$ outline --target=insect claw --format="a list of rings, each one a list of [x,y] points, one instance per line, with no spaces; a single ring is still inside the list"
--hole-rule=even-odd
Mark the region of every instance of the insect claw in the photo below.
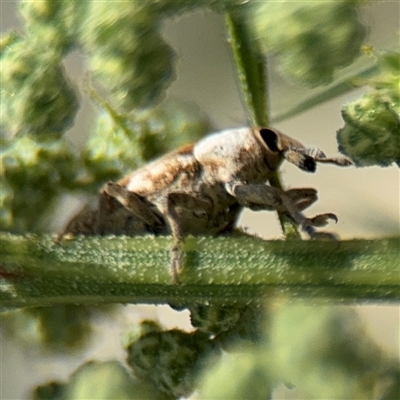
[[[327,225],[329,221],[328,220],[330,219],[336,222],[335,223],[339,222],[338,221],[338,219],[336,215],[332,213],[327,213],[323,214],[319,214],[312,218],[308,218],[307,221],[312,225],[317,227],[321,227]]]
[[[314,228],[311,225],[307,219],[302,225],[302,230],[312,239],[314,239],[316,236],[316,232]]]
[[[336,224],[339,221],[336,215],[332,213],[326,213],[324,214],[320,214],[312,218],[306,218],[302,225],[303,231],[307,233],[310,238],[314,240],[338,240],[338,238],[335,234],[324,232],[319,232],[315,231],[314,227],[321,227],[327,225],[329,219],[334,220]]]
[[[337,225],[338,219],[338,218],[335,214],[331,213],[329,213],[327,214],[330,219],[334,220]]]

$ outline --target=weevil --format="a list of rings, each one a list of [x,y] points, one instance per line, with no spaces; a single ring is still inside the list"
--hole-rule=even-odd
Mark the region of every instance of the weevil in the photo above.
[[[338,220],[333,213],[320,214],[312,218],[305,217],[303,211],[318,199],[314,188],[299,188],[284,191],[268,185],[268,181],[279,168],[284,159],[307,172],[315,172],[317,163],[330,163],[342,166],[351,165],[350,161],[343,157],[329,158],[319,149],[311,149],[275,129],[267,128],[239,128],[226,130],[209,135],[194,144],[188,145],[167,154],[134,171],[117,182],[109,182],[101,189],[95,209],[86,208],[70,221],[63,234],[105,235],[110,234],[136,236],[150,233],[157,235],[172,234],[175,239],[171,257],[171,272],[173,279],[177,282],[182,263],[181,245],[185,235],[217,235],[233,231],[243,207],[253,210],[276,210],[284,215],[310,237],[315,239],[319,234],[315,228],[326,225],[329,219]]]

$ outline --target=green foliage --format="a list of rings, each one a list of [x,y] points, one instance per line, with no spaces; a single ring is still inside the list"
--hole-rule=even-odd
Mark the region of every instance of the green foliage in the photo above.
[[[373,165],[388,166],[395,162],[400,167],[400,52],[390,52],[377,55],[377,61],[380,71],[379,75],[366,82],[370,87],[369,92],[357,100],[344,106],[342,110],[342,115],[346,125],[338,131],[337,137],[340,150],[349,157],[359,166],[369,166]]]
[[[346,125],[338,131],[338,141],[340,145],[340,151],[348,156],[359,166],[368,166],[373,165],[388,166],[395,162],[400,166],[400,116],[395,111],[389,102],[383,99],[379,94],[370,93],[358,100],[345,106],[342,111],[342,115]]]
[[[2,66],[0,83],[2,88],[0,100],[2,105],[1,116],[1,122],[8,135],[38,134],[61,135],[69,128],[78,109],[77,95],[69,83],[65,75],[57,54],[50,49],[38,51],[37,45],[28,38],[19,36],[12,32],[3,39],[3,45],[1,51],[1,58]]]
[[[301,81],[314,85],[331,81],[334,70],[348,64],[358,55],[365,31],[357,18],[358,2],[341,1],[301,3],[251,2],[245,3],[234,0],[221,2],[209,1],[195,1],[185,2],[167,1],[91,2],[42,0],[36,2],[22,1],[20,9],[25,21],[25,37],[8,49],[3,56],[2,83],[3,124],[9,132],[18,132],[22,129],[31,132],[54,131],[61,132],[67,128],[73,119],[76,111],[76,96],[65,80],[60,64],[64,56],[72,49],[78,47],[86,54],[89,67],[97,81],[105,89],[114,106],[120,111],[129,111],[134,107],[152,106],[163,97],[174,76],[175,53],[163,39],[161,33],[162,22],[165,18],[201,7],[210,7],[221,12],[228,10],[241,25],[251,27],[247,46],[262,47],[265,51],[278,54],[284,69]],[[259,121],[262,116],[257,112]]]
[[[373,399],[374,386],[378,384],[380,376],[384,371],[380,370],[385,363],[384,356],[382,352],[365,333],[363,327],[357,319],[354,311],[346,311],[326,306],[314,307],[306,304],[286,307],[275,316],[271,328],[267,354],[273,361],[274,369],[269,369],[272,373],[299,388],[305,397],[309,399],[344,399],[348,398]]]
[[[209,302],[189,304],[187,308],[190,310],[190,315],[191,323],[198,331],[207,333],[213,335],[219,334],[230,330],[237,325],[244,310],[245,306],[231,302],[225,303]]]
[[[197,386],[199,399],[271,399],[273,389],[282,384],[294,391],[294,397],[312,399],[339,399],[352,398],[393,400],[397,398],[400,372],[398,365],[387,357],[365,333],[364,328],[353,311],[310,302],[294,305],[286,304],[283,299],[272,308],[267,306],[269,318],[264,321],[262,333],[259,340],[244,344],[239,340],[221,357],[218,338],[197,331],[189,333],[178,330],[164,330],[152,321],[143,321],[139,332],[133,334],[127,347],[127,361],[134,374],[132,375],[118,362],[89,362],[78,368],[65,383],[53,382],[37,387],[32,397],[37,400],[130,398],[151,399],[174,399],[190,395]],[[260,307],[259,311],[262,315],[266,310]],[[239,325],[248,322],[242,320]]]
[[[377,54],[377,62],[380,72],[378,76],[373,78],[369,84],[371,86],[387,97],[391,102],[392,105],[399,114],[400,112],[400,51],[392,51],[390,52],[385,52]]]
[[[240,399],[244,398],[261,399],[269,398],[273,388],[280,384],[285,384],[295,390],[294,395],[299,398],[314,399],[375,399],[394,392],[398,386],[399,381],[395,371],[400,371],[376,345],[366,336],[362,325],[353,312],[346,312],[342,309],[305,302],[300,305],[287,305],[276,308],[264,328],[264,336],[263,340],[250,346],[237,348],[219,363],[215,363],[206,373],[200,386],[200,399]],[[387,381],[387,386],[381,384],[383,380]],[[221,382],[229,382],[229,385],[222,385]]]
[[[209,399],[222,400],[228,399],[233,400],[251,399],[254,400],[268,400],[272,398],[271,395],[273,387],[271,382],[265,369],[265,361],[259,351],[243,347],[233,353],[227,354],[221,362],[215,363],[210,368],[204,376],[203,380],[200,384],[200,399],[205,400]]]
[[[142,399],[151,398],[152,391],[149,389],[147,394],[140,385],[138,385],[121,364],[114,361],[100,363],[88,363],[79,368],[71,378],[70,382],[66,388],[64,396],[65,399],[105,399],[109,398],[122,399]],[[154,389],[153,395],[158,392]]]
[[[276,55],[279,59],[280,67],[289,77],[301,83],[313,86],[330,83],[336,70],[350,64],[359,54],[367,31],[358,19],[359,1],[340,0],[323,2],[317,1],[294,1],[288,2],[278,1],[250,2],[249,25],[254,29],[254,34],[266,51]]]
[[[70,146],[60,138],[43,135],[24,135],[13,139],[3,141],[0,156],[1,175],[0,180],[0,202],[1,206],[0,217],[0,229],[9,230],[15,232],[22,232],[40,230],[43,217],[47,215],[54,201],[63,188],[68,187],[74,181],[77,171],[74,155]]]
[[[208,357],[209,353],[212,348],[212,343],[208,338],[208,336],[198,331],[190,333],[176,329],[167,331],[155,331],[147,332],[142,335],[135,341],[128,346],[127,350],[128,354],[127,363],[131,368],[135,376],[144,381],[153,383],[158,389],[174,399],[190,395],[194,390],[197,376],[205,365],[205,357]]]
[[[174,76],[173,69],[174,54],[172,50],[163,39],[159,31],[159,20],[140,2],[133,1],[127,2],[100,2],[93,1],[90,6],[88,19],[85,23],[82,38],[84,48],[89,54],[90,67],[95,75],[106,89],[114,102],[124,110],[130,110],[135,107],[149,106],[159,99]]]
[[[33,400],[78,400],[83,399],[88,400],[111,399],[150,400],[156,399],[161,400],[168,400],[169,398],[163,395],[154,387],[138,381],[131,376],[121,363],[114,361],[106,362],[89,362],[81,366],[72,376],[68,383],[54,382],[36,388],[33,394]]]
[[[32,346],[49,351],[58,352],[69,352],[81,349],[86,344],[92,329],[90,318],[91,313],[89,309],[90,308],[72,305],[59,305],[59,306],[36,308],[30,308],[6,314],[4,320],[7,332],[26,346]]]
[[[41,386],[36,387],[33,391],[31,397],[34,400],[62,400],[63,396],[63,387],[62,383],[58,382],[50,382],[46,384]]]
[[[128,339],[127,356],[130,372],[117,362],[89,362],[77,369],[67,382],[53,382],[36,388],[32,398],[39,400],[119,398],[140,399],[173,399],[191,394],[198,386],[199,376],[205,371],[200,393],[200,398],[269,398],[273,389],[283,382],[295,385],[306,398],[370,398],[374,391],[384,400],[395,399],[399,386],[399,368],[386,358],[353,322],[354,318],[325,307],[287,306],[264,310],[258,299],[269,287],[282,288],[298,295],[398,299],[398,271],[392,267],[397,241],[371,243],[341,243],[341,249],[325,251],[332,244],[309,243],[306,252],[302,244],[294,241],[262,247],[242,237],[240,257],[231,249],[239,246],[227,238],[213,245],[212,239],[188,239],[186,251],[195,268],[183,271],[182,278],[186,285],[173,286],[166,268],[170,240],[142,238],[132,244],[127,238],[106,239],[99,248],[90,248],[90,240],[82,238],[62,246],[49,239],[2,237],[2,299],[9,305],[47,305],[61,298],[66,302],[133,301],[162,299],[189,309],[194,331],[164,330],[155,323],[146,322]],[[70,0],[22,1],[19,7],[25,23],[25,34],[11,32],[1,38],[1,122],[4,133],[1,139],[0,228],[15,232],[42,230],[51,206],[60,194],[73,190],[89,192],[106,180],[114,179],[154,157],[200,137],[211,128],[205,116],[180,103],[160,102],[175,76],[176,55],[161,35],[164,19],[205,7],[224,14],[241,90],[251,126],[269,124],[269,111],[264,52],[275,56],[289,79],[313,86],[331,82],[337,70],[355,60],[367,32],[358,19],[359,1],[297,2],[142,0],[107,2]],[[399,54],[391,53],[379,57],[381,74],[368,82],[373,91],[342,111],[346,125],[338,134],[341,149],[359,165],[399,163]],[[14,328],[30,342],[41,341],[55,351],[80,346],[90,330],[89,308],[64,305],[52,308],[32,309],[14,315]],[[90,88],[90,95],[100,107],[91,135],[80,153],[72,149],[62,136],[71,125],[78,109],[78,90],[69,83],[62,65],[64,57],[74,48],[84,53],[91,81],[106,98],[102,99]],[[279,175],[269,183],[280,188]],[[219,363],[221,350],[229,352]],[[382,381],[389,382],[385,390],[380,387]]]
[[[60,56],[67,53],[75,46],[78,35],[80,33],[81,23],[84,20],[87,2],[78,0],[37,0],[33,1],[27,0],[22,0],[20,3],[20,11],[25,23],[26,35],[34,42],[34,46],[39,49],[48,51],[50,49],[54,52],[59,53]]]

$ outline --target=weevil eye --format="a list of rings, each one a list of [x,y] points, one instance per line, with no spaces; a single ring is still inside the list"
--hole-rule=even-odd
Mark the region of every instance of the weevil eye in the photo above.
[[[263,128],[259,130],[260,135],[262,139],[269,149],[274,152],[278,152],[281,150],[279,144],[279,138],[278,134],[274,131],[270,129],[266,128]]]

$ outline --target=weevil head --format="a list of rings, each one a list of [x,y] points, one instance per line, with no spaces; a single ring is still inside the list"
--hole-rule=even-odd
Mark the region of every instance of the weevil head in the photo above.
[[[256,128],[254,131],[256,137],[263,148],[265,156],[265,161],[271,170],[277,169],[284,159],[285,160],[295,165],[302,170],[309,172],[314,172],[316,169],[316,163],[313,157],[307,154],[307,148],[302,144],[296,140],[282,133],[275,129],[269,128]]]

